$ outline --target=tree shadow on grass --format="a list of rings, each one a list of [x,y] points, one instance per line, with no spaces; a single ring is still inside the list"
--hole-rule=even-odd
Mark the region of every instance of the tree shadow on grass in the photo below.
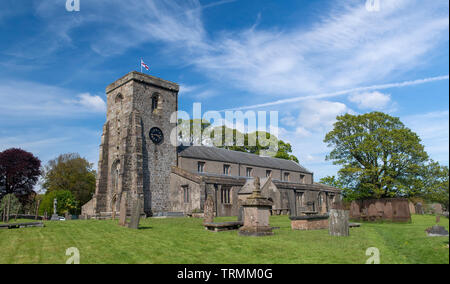
[[[152,227],[148,226],[141,226],[137,229],[140,230],[145,230],[152,229]]]

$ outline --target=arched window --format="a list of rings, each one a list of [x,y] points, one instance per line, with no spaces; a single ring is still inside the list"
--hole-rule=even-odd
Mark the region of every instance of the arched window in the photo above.
[[[115,98],[115,103],[117,104],[118,103],[122,103],[123,99],[123,98],[122,94],[119,93]]]
[[[153,112],[159,108],[160,107],[159,103],[160,95],[156,93],[154,95],[153,93],[152,100],[152,112]]]
[[[114,162],[111,171],[112,169],[112,188],[114,193],[118,193],[119,189],[119,185],[120,167],[120,161],[118,160]]]

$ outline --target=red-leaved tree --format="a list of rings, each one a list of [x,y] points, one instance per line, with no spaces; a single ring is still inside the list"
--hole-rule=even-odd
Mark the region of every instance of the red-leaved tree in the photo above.
[[[27,195],[33,191],[33,188],[36,184],[41,173],[40,169],[41,161],[33,155],[33,154],[20,149],[13,148],[0,152],[0,197],[5,194]]]

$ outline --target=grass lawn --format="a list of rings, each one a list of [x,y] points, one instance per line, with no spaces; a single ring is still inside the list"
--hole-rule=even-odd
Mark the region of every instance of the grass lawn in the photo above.
[[[210,263],[225,264],[332,263],[349,263],[364,264],[369,257],[364,254],[369,247],[379,248],[381,264],[394,263],[449,263],[448,237],[426,237],[425,229],[435,224],[435,217],[414,215],[412,223],[405,224],[387,223],[363,223],[362,228],[352,228],[350,237],[330,237],[327,230],[313,231],[293,231],[290,227],[290,220],[285,216],[276,216],[271,218],[271,225],[280,229],[275,230],[275,236],[259,238],[238,236],[237,231],[215,233],[204,230],[201,219],[178,218],[174,219],[151,219],[141,220],[141,230],[132,230],[118,226],[116,221],[79,221],[45,222],[46,228],[32,228],[9,230],[0,230],[0,263],[65,263],[68,258],[65,254],[67,248],[74,247],[79,249],[82,263],[156,263],[195,264]],[[441,217],[441,225],[449,229],[449,220]],[[222,218],[219,220],[230,220],[230,218]]]

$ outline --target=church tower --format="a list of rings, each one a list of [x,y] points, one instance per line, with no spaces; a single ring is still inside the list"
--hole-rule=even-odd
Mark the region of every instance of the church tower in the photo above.
[[[107,118],[103,130],[98,169],[97,185],[94,197],[90,204],[90,211],[96,215],[108,215],[119,210],[119,205],[123,196],[128,196],[128,210],[130,210],[133,198],[138,198],[143,204],[143,211],[148,215],[169,211],[169,188],[171,167],[176,165],[177,159],[176,147],[170,142],[170,135],[176,124],[169,123],[171,115],[177,111],[179,86],[177,84],[137,72],[132,72],[106,87],[107,101]]]

